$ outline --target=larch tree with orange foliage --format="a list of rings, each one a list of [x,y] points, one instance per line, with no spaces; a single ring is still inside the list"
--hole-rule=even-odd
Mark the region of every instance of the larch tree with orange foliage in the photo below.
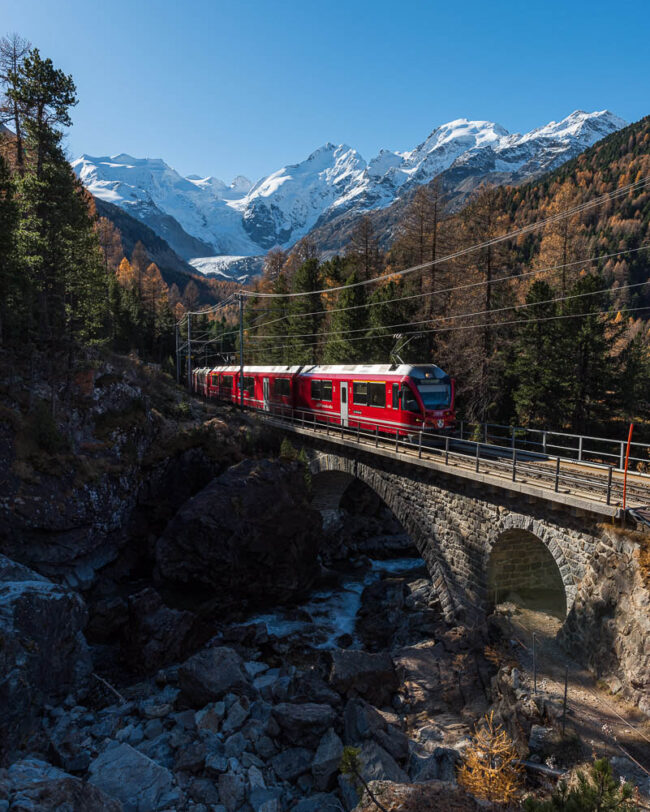
[[[502,805],[514,804],[520,795],[523,785],[523,770],[518,761],[518,756],[513,742],[501,725],[494,722],[494,716],[492,712],[486,715],[475,732],[471,744],[465,751],[463,762],[458,771],[458,784],[477,799],[487,801],[495,808],[497,804]]]

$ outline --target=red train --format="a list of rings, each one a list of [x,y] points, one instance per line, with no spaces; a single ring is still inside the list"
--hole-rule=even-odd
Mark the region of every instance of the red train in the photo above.
[[[243,402],[246,407],[278,414],[293,414],[297,417],[374,431],[377,426],[382,433],[408,435],[425,428],[440,431],[452,429],[454,422],[455,381],[436,365],[402,365],[340,365],[244,367],[243,384]],[[193,390],[203,396],[239,404],[241,395],[240,369],[236,366],[195,369],[192,376]]]

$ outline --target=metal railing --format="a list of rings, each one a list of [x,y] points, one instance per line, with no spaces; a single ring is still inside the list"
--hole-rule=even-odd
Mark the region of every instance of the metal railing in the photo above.
[[[451,468],[458,467],[478,473],[490,474],[515,482],[534,484],[557,493],[573,494],[613,506],[619,506],[623,500],[623,480],[619,469],[610,464],[549,454],[550,443],[544,452],[518,447],[516,443],[496,444],[495,436],[486,431],[483,441],[460,437],[460,432],[453,435],[439,433],[432,429],[419,430],[406,424],[349,415],[347,426],[342,424],[339,415],[323,411],[303,410],[275,405],[271,411],[256,411],[257,414],[281,426],[305,429],[321,435],[345,439],[347,443],[387,449],[408,457],[439,462]],[[650,504],[650,475],[634,472],[627,482],[627,503],[641,505]]]
[[[541,454],[581,462],[605,463],[613,466],[615,471],[622,471],[624,467],[627,441],[563,432],[486,423],[479,424],[460,421],[458,425],[458,439],[471,439],[481,441],[485,444],[509,445],[523,451],[535,451]],[[629,471],[650,476],[650,443],[632,442],[630,446]]]

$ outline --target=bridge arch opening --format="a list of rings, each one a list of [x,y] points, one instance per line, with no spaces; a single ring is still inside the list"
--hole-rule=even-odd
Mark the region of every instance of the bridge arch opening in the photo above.
[[[489,601],[492,606],[509,601],[527,608],[553,615],[563,620],[567,613],[567,599],[566,590],[558,564],[546,545],[534,533],[521,529],[509,529],[500,534],[490,552],[488,564],[488,579]]]

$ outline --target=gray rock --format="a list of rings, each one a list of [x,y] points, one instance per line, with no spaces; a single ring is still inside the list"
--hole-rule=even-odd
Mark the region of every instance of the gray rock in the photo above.
[[[254,742],[254,748],[256,753],[263,759],[267,760],[277,753],[277,749],[272,740],[267,736],[262,736]]]
[[[312,703],[298,704],[282,703],[273,708],[273,716],[280,726],[284,738],[292,744],[316,748],[322,735],[333,723],[336,717],[336,713],[329,705]]]
[[[195,774],[201,771],[204,767],[206,759],[205,756],[205,748],[201,742],[194,742],[187,747],[183,748],[177,752],[173,770]]]
[[[111,797],[120,801],[135,812],[147,812],[151,810],[172,807],[180,800],[181,793],[174,785],[172,773],[124,742],[109,748],[102,753],[89,765],[89,782]]]
[[[6,780],[0,780],[0,797],[12,795],[11,808],[17,811],[28,810],[92,810],[94,812],[121,812],[122,806],[118,800],[110,797],[97,787],[84,782],[45,762],[37,759],[27,759],[13,763],[7,772]],[[4,801],[0,800],[0,810]],[[6,809],[10,808],[7,803]]]
[[[226,719],[222,726],[222,732],[227,736],[240,729],[248,717],[250,712],[247,700],[242,701],[238,700],[231,705]]]
[[[426,754],[415,752],[411,754],[408,767],[409,774],[414,782],[421,782],[433,780],[437,780],[456,783],[456,767],[460,760],[460,754],[454,749],[442,747],[438,747],[430,754]]]
[[[153,740],[145,740],[136,747],[138,751],[164,767],[171,769],[174,763],[174,754],[171,745],[171,733],[164,732]]]
[[[148,739],[154,739],[161,735],[164,731],[164,726],[159,718],[153,718],[146,723],[144,727],[144,737]]]
[[[245,693],[251,690],[249,677],[244,668],[242,658],[232,649],[225,647],[215,647],[201,651],[186,661],[179,669],[179,685],[182,697],[191,707],[202,707],[211,702],[217,701],[228,692],[234,690]]]
[[[398,684],[392,659],[387,652],[375,653],[353,650],[337,650],[332,655],[332,665],[330,673],[330,683],[339,693],[351,695],[356,694],[363,696],[371,702],[380,705],[388,702],[392,694],[397,690]]]
[[[246,792],[246,788],[244,776],[228,772],[219,776],[218,783],[220,800],[228,812],[234,812],[244,803]]]
[[[305,748],[300,747],[286,749],[275,756],[271,760],[271,764],[276,774],[281,780],[288,781],[294,781],[301,775],[309,770],[312,760],[312,753]]]
[[[229,737],[225,742],[225,755],[229,758],[233,757],[235,758],[239,758],[248,745],[248,742],[241,732],[237,732]]]
[[[344,711],[344,740],[346,744],[351,745],[359,744],[365,740],[373,737],[387,726],[385,720],[376,708],[359,698],[354,698],[347,701]]]
[[[338,779],[339,790],[345,811],[350,812],[358,805],[359,799],[359,794],[353,783],[346,777],[339,774]]]
[[[531,752],[536,753],[541,753],[544,749],[549,736],[549,735],[553,733],[553,728],[545,727],[533,724],[531,728],[528,746]]]
[[[293,812],[343,812],[343,807],[337,797],[332,794],[318,793],[302,800],[294,807]]]
[[[269,788],[257,788],[252,791],[249,796],[249,804],[255,812],[282,812],[283,808],[280,804],[282,796],[282,789],[278,787],[273,787]]]
[[[266,784],[263,775],[259,766],[252,765],[248,767],[247,774],[248,780],[251,790],[260,789],[266,789]]]
[[[214,782],[206,778],[193,778],[189,785],[188,790],[189,797],[198,803],[206,804],[208,807],[212,807],[219,803],[220,797],[217,787]]]
[[[206,729],[216,733],[218,732],[222,721],[225,715],[225,703],[221,701],[219,702],[211,703],[201,710],[197,711],[194,715],[195,725],[200,730]]]
[[[221,773],[225,773],[228,768],[228,759],[223,755],[215,754],[208,756],[205,762],[205,770],[207,774],[213,777],[218,777]]]
[[[343,744],[332,727],[322,737],[312,763],[312,773],[316,789],[323,791],[330,789],[334,785],[343,751]]]
[[[244,665],[249,676],[253,679],[257,677],[262,674],[270,668],[266,663],[262,662],[254,661],[247,661]]]
[[[83,601],[75,592],[53,583],[29,569],[0,554],[0,698],[0,759],[3,751],[15,747],[30,729],[38,710],[47,703],[57,703],[84,684],[92,669],[88,647],[81,632],[87,620],[87,612]]]
[[[367,741],[362,745],[360,754],[361,768],[361,773],[366,781],[377,780],[387,780],[399,783],[408,783],[409,779],[408,775],[399,766],[390,754],[381,747],[374,741]]]

